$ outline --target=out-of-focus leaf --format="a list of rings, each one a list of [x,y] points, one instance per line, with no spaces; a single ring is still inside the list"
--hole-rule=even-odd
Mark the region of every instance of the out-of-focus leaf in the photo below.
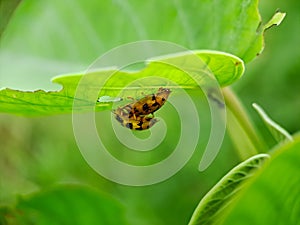
[[[300,168],[300,136],[297,137],[294,137],[294,142],[286,142],[285,145],[281,145],[275,149],[274,154],[263,167],[244,188],[230,208],[226,218],[222,225],[254,225],[274,224],[279,225],[300,225],[300,178],[299,174]]]
[[[96,104],[96,98],[91,97],[90,93],[101,89],[101,82],[106,78],[106,74],[115,74],[106,82],[105,87],[98,97],[107,96],[114,98],[117,97],[126,97],[130,96],[117,96],[122,89],[132,82],[138,79],[156,76],[151,87],[157,89],[162,86],[168,86],[168,82],[166,83],[156,79],[162,77],[174,82],[181,88],[189,89],[198,88],[198,84],[188,75],[179,68],[160,62],[165,61],[169,63],[173,60],[180,64],[184,64],[183,67],[193,70],[198,70],[198,79],[204,86],[207,78],[207,66],[215,77],[221,86],[225,86],[230,84],[237,80],[244,73],[244,65],[242,60],[232,55],[215,51],[196,51],[195,53],[203,62],[202,68],[198,68],[198,64],[194,65],[193,61],[189,61],[190,57],[196,57],[189,52],[178,55],[168,55],[155,60],[154,58],[148,63],[144,69],[133,72],[114,70],[103,70],[88,74],[89,78],[89,82],[84,85],[82,90],[87,98],[79,100],[73,109],[73,102],[78,84],[84,74],[62,76],[54,78],[53,82],[63,85],[62,90],[48,92],[41,90],[31,92],[27,92],[9,89],[4,89],[0,91],[0,112],[28,115],[46,115],[63,113],[79,112],[89,110],[95,105],[95,110],[99,111],[109,109],[111,109],[112,102],[103,101]],[[142,91],[146,90],[148,86],[143,86]],[[135,89],[140,89],[142,86],[136,86]]]
[[[9,216],[11,212],[11,209],[7,206],[0,206],[0,224],[2,225],[6,225],[8,224],[8,220],[7,222]]]
[[[31,224],[48,225],[52,224],[69,225],[97,224],[102,225],[113,225],[117,224],[124,225],[126,224],[123,208],[117,201],[95,190],[82,186],[71,185],[67,186],[61,186],[50,189],[52,190],[38,192],[32,195],[20,197],[15,209],[11,211],[8,215],[4,215],[8,224]]]
[[[286,140],[293,141],[293,139],[291,135],[283,128],[272,120],[258,104],[255,103],[252,105],[254,108],[258,113],[262,119],[272,135],[277,142],[282,142],[280,141]]]
[[[234,168],[227,174],[206,194],[200,202],[195,211],[188,225],[205,225],[216,224],[220,220],[220,216],[226,207],[231,204],[232,201],[235,197],[241,190],[243,187],[243,183],[255,174],[260,167],[263,163],[269,156],[265,154],[261,154],[252,157],[245,161],[240,164]]]
[[[1,0],[0,3],[0,39],[2,35],[13,13],[21,1],[22,0]]]
[[[45,0],[43,1],[23,1],[8,27],[6,34],[2,41],[2,46],[0,54],[0,66],[2,70],[2,86],[15,85],[16,79],[25,87],[30,86],[39,87],[34,81],[45,79],[43,85],[47,85],[46,74],[50,78],[52,74],[57,74],[84,69],[97,57],[107,51],[121,44],[142,40],[158,40],[169,41],[184,46],[189,49],[209,49],[227,52],[236,55],[244,61],[249,62],[263,50],[263,35],[264,29],[259,29],[261,20],[258,9],[258,0],[236,0],[226,1],[222,0],[208,1],[190,0],[164,1],[156,0],[141,3],[139,0],[119,1],[104,0],[100,1],[96,0],[85,1],[71,0],[62,1],[56,0]],[[155,16],[153,16],[153,7],[155,7]]]

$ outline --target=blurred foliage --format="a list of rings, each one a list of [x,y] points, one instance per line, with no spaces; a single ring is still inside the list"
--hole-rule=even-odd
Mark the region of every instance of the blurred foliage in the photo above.
[[[180,1],[163,1],[157,0],[145,3],[135,0],[131,0],[127,2],[106,0],[101,1],[101,5],[96,1],[67,0],[63,2],[56,0],[46,0],[41,2],[24,1],[18,8],[10,23],[10,27],[6,31],[1,41],[0,63],[3,72],[10,74],[10,76],[0,76],[1,86],[19,89],[58,89],[55,85],[49,83],[50,78],[57,74],[77,72],[81,70],[85,70],[90,63],[105,52],[121,44],[144,39],[170,41],[182,45],[190,49],[209,49],[227,52],[235,55],[246,61],[253,59],[262,50],[263,38],[263,29],[259,29],[260,19],[257,8],[258,0],[232,0],[228,3],[221,0],[200,2],[196,0],[186,2]],[[150,10],[156,5],[155,17]],[[19,67],[11,67],[12,63]],[[23,73],[20,77],[20,69]]]
[[[22,0],[1,0],[0,3],[0,37],[1,37],[12,15],[14,11],[17,7],[21,1]]]
[[[8,224],[28,224],[26,225],[35,224],[43,225],[52,224],[54,222],[61,225],[65,224],[97,224],[101,225],[114,224],[127,225],[124,214],[124,209],[119,202],[114,199],[110,196],[105,195],[97,190],[81,185],[61,185],[54,188],[53,187],[43,191],[24,197],[19,197],[16,207],[16,211],[7,209],[5,216]]]
[[[202,153],[200,149],[204,147],[207,139],[207,132],[202,133],[203,137],[200,141],[197,152],[186,166],[172,178],[157,185],[142,187],[128,187],[115,184],[101,177],[88,166],[80,154],[73,136],[71,119],[69,115],[38,118],[26,118],[0,114],[0,202],[4,204],[15,203],[15,194],[26,194],[59,183],[77,183],[90,185],[114,196],[125,205],[129,224],[148,225],[187,224],[195,207],[204,194],[228,171],[239,161],[238,156],[234,153],[232,145],[227,135],[220,153],[213,164],[205,171],[200,173],[196,170]],[[8,30],[3,36],[5,40],[1,41],[0,62],[1,68],[0,85],[14,88],[29,89],[42,88],[54,90],[60,88],[49,83],[50,77],[57,74],[83,70],[97,56],[110,48],[130,40],[130,34],[136,34],[137,30],[113,30],[109,33],[104,33],[104,38],[110,44],[105,47],[100,45],[101,40],[93,38],[99,31],[86,27],[87,33],[82,33],[78,27],[83,27],[89,16],[96,19],[100,15],[105,15],[109,18],[117,15],[110,11],[98,11],[90,0],[87,8],[92,11],[91,15],[81,14],[80,10],[85,11],[74,1],[68,0],[63,3],[64,8],[51,7],[50,1],[39,1],[33,7],[28,0],[16,11],[13,20],[18,19],[18,11],[22,9],[24,14],[17,28],[22,32],[13,38],[12,49],[4,45],[16,30]],[[265,108],[269,115],[293,133],[299,130],[300,124],[298,119],[300,112],[299,90],[300,80],[298,73],[300,66],[299,62],[300,54],[298,42],[300,31],[299,1],[294,0],[279,2],[262,0],[260,4],[260,10],[265,23],[274,13],[274,9],[279,8],[287,13],[287,17],[276,32],[269,32],[265,34],[267,44],[264,53],[246,66],[246,73],[242,79],[234,85],[234,89],[246,107],[270,146],[274,144],[267,130],[264,126],[256,112],[251,108],[251,102],[257,102]],[[131,15],[131,11],[118,0],[117,4],[125,15]],[[119,27],[136,20],[130,17],[123,21],[121,16],[117,21]],[[160,33],[163,27],[173,27],[173,24],[160,24],[154,32]],[[212,29],[210,25],[213,16],[202,19],[207,25],[207,30]],[[170,34],[180,39],[183,32],[181,28]],[[58,25],[45,28],[46,20],[52,20]],[[58,18],[57,10],[67,11]],[[143,7],[147,9],[154,7],[149,2]],[[61,60],[65,55],[72,60],[66,62]],[[53,48],[49,43],[59,43],[58,48]],[[33,34],[35,38],[30,41],[27,34]],[[110,29],[109,24],[103,23],[106,31]],[[41,31],[48,28],[48,37]],[[32,13],[33,17],[25,17],[28,11]],[[147,20],[148,13],[140,16]],[[78,40],[85,45],[78,45],[75,40]],[[204,125],[201,129],[205,130],[210,126]],[[143,33],[138,33],[139,37],[143,39]],[[194,12],[199,16],[203,12]],[[72,14],[72,20],[66,19]],[[55,6],[59,1],[52,1]],[[70,33],[66,32],[67,28],[71,29]],[[43,58],[37,56],[42,52]],[[90,47],[98,46],[97,50]],[[170,11],[170,17],[175,15]],[[192,24],[199,22],[195,20]]]

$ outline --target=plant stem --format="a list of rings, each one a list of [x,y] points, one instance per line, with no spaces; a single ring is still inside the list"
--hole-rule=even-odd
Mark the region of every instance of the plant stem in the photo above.
[[[266,151],[267,147],[266,145],[254,127],[252,122],[249,117],[245,109],[236,95],[229,87],[223,89],[223,93],[225,100],[227,108],[227,129],[232,140],[235,146],[237,151],[243,161],[244,160],[253,155]]]

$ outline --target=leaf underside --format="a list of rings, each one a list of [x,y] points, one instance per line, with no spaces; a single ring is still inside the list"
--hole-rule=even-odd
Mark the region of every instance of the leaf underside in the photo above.
[[[195,51],[196,56],[201,59],[202,64],[194,65],[188,61],[189,57],[195,57],[189,53],[184,53],[180,56],[176,55],[172,56],[169,55],[164,58],[150,60],[144,68],[138,71],[131,72],[114,69],[102,70],[85,74],[80,74],[60,76],[53,79],[53,82],[64,86],[60,91],[51,91],[47,92],[42,90],[27,92],[9,89],[4,89],[0,91],[0,111],[3,112],[29,116],[40,115],[50,115],[63,113],[80,112],[90,111],[93,105],[96,111],[106,110],[110,110],[113,102],[104,101],[96,103],[99,97],[107,96],[113,99],[119,97],[123,98],[130,97],[134,97],[134,92],[125,92],[125,96],[120,96],[120,91],[130,84],[135,82],[139,79],[146,78],[147,84],[134,84],[129,88],[137,90],[141,92],[151,88],[151,92],[156,90],[163,85],[172,89],[180,88],[189,89],[199,88],[198,85],[208,85],[210,79],[205,79],[210,75],[214,76],[222,87],[230,84],[237,80],[243,73],[244,69],[243,61],[232,55],[215,51]],[[188,70],[194,66],[197,70],[197,76],[192,78],[186,72],[161,62],[175,62],[180,64]],[[84,92],[84,98],[76,99],[76,105],[73,107],[73,102],[76,97],[76,91],[82,97]],[[81,83],[80,89],[77,89],[80,82],[83,77],[88,77],[85,82]],[[112,74],[109,80],[105,81],[105,86],[102,81]],[[170,86],[169,81],[178,86]],[[184,65],[187,61],[188,65]]]
[[[232,201],[235,197],[241,190],[244,182],[253,176],[257,170],[261,167],[264,162],[269,156],[265,154],[260,154],[254,156],[243,162],[234,168],[219,181],[203,198],[200,202],[195,211],[188,225],[203,225],[216,224],[219,220],[221,215],[226,208]]]
[[[300,168],[300,135],[293,137],[294,142],[287,142],[279,144],[272,152],[270,159],[255,176],[251,181],[235,200],[233,203],[231,208],[222,224],[223,225],[233,225],[237,224],[250,225],[254,224],[259,225],[271,224],[282,225],[300,225],[300,178],[299,174]]]

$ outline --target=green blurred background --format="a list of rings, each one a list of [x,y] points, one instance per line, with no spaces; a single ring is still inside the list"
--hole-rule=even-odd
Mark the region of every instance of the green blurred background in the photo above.
[[[200,173],[197,168],[202,151],[197,151],[190,162],[175,176],[159,184],[145,187],[127,187],[113,183],[101,177],[89,167],[80,154],[73,135],[71,115],[62,115],[38,118],[30,118],[1,114],[0,119],[0,203],[10,203],[15,201],[16,194],[24,194],[60,183],[84,183],[95,187],[116,197],[125,205],[128,219],[131,224],[147,225],[174,224],[186,224],[198,202],[211,186],[236,164],[240,161],[228,136],[226,137],[220,153],[217,158],[209,169]],[[2,36],[0,54],[0,86],[28,90],[40,89],[55,90],[60,88],[49,81],[52,77],[59,74],[84,70],[97,56],[113,47],[123,43],[127,38],[122,36],[122,42],[118,41],[120,36],[134,31],[116,31],[112,30],[110,34],[99,33],[88,26],[89,21],[98,18],[99,12],[94,8],[93,1],[85,4],[84,12],[89,12],[88,16],[80,13],[80,6],[69,0],[62,3],[58,1],[40,1],[36,2],[24,1],[16,11],[6,31]],[[272,139],[259,117],[251,107],[251,103],[256,102],[263,106],[272,118],[292,133],[298,131],[300,126],[300,104],[299,95],[300,79],[298,73],[300,69],[300,51],[299,46],[300,24],[300,1],[270,1],[262,0],[260,4],[260,10],[264,23],[269,19],[277,8],[287,13],[287,17],[280,26],[267,31],[265,35],[266,47],[262,55],[258,56],[254,61],[246,65],[246,72],[242,78],[234,84],[233,88],[245,106],[258,129],[270,147],[275,143]],[[73,15],[71,21],[67,19],[63,26],[57,25],[62,20],[69,17],[69,13]],[[102,12],[107,18],[115,12],[106,11],[105,6]],[[72,35],[76,35],[76,41],[80,40],[82,45],[76,46],[77,42],[72,42]],[[126,22],[121,18],[115,20],[119,26]],[[87,26],[85,30],[90,33],[81,33],[80,26]],[[199,143],[199,149],[205,145],[205,138]],[[62,51],[54,45],[61,46],[69,51]],[[41,29],[46,29],[49,36],[45,36]],[[98,45],[102,41],[108,44],[104,46]],[[91,45],[97,47],[92,50],[87,47]],[[109,30],[109,26],[102,29]],[[96,39],[100,35],[102,40]]]

